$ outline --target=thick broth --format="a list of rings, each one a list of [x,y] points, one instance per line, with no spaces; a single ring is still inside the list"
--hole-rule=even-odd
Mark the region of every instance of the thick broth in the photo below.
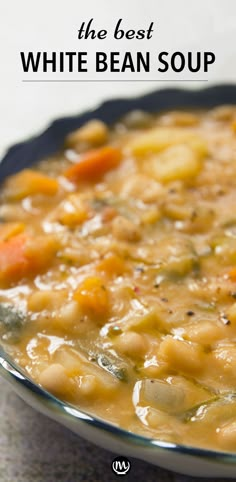
[[[55,395],[130,431],[168,441],[232,451],[236,450],[236,242],[236,107],[223,106],[207,111],[175,111],[154,115],[138,112],[131,113],[110,129],[100,121],[93,120],[67,137],[63,152],[7,179],[1,189],[0,220],[0,325],[1,343],[34,380]]]

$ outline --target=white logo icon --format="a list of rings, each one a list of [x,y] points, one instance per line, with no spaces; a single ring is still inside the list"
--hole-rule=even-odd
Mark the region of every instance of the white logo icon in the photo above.
[[[120,456],[115,458],[112,463],[112,468],[113,472],[117,475],[126,475],[129,471],[131,467],[130,461],[125,457]]]

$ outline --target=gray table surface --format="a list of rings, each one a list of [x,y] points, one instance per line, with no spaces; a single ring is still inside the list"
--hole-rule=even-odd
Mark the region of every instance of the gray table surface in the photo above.
[[[120,480],[117,476],[112,473],[111,464],[115,455],[85,441],[58,424],[37,412],[20,400],[7,383],[1,379],[0,386],[0,482],[110,482]],[[175,474],[140,461],[131,459],[131,470],[122,480],[129,482],[139,481],[152,482],[205,482],[208,479],[191,478]]]

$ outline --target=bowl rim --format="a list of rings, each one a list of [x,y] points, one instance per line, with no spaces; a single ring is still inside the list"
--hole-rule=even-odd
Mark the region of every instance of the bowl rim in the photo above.
[[[83,424],[106,432],[110,435],[117,437],[122,441],[131,444],[139,448],[155,450],[155,449],[178,453],[184,455],[194,456],[205,460],[209,462],[215,462],[234,465],[236,464],[236,454],[228,452],[196,447],[189,445],[163,441],[159,439],[151,438],[128,431],[98,417],[86,412],[67,402],[64,402],[53,395],[34,382],[24,371],[20,366],[13,361],[8,353],[0,345],[0,372],[4,378],[11,384],[15,383],[30,391],[33,396],[37,398],[38,402],[46,406],[49,411],[58,415],[64,416],[71,421],[76,420]]]
[[[6,154],[0,162],[0,182],[9,174],[18,171],[42,158],[45,151],[43,145],[49,141],[46,156],[54,153],[62,146],[57,137],[63,137],[74,128],[78,127],[91,118],[97,117],[111,124],[129,111],[139,109],[149,112],[180,108],[208,108],[223,104],[236,104],[236,84],[221,84],[199,89],[167,88],[160,89],[138,97],[109,100],[103,103],[96,108],[76,116],[64,117],[53,121],[45,131],[25,141],[16,144],[9,148]],[[158,449],[202,458],[208,461],[236,465],[236,453],[167,442],[130,432],[100,418],[90,414],[78,408],[55,397],[37,384],[13,361],[8,353],[0,345],[0,372],[6,380],[12,384],[16,383],[32,393],[41,403],[47,405],[50,411],[67,417],[71,420],[78,420],[83,424],[92,426],[118,438],[135,446],[153,450]],[[23,166],[18,159],[22,160]]]
[[[98,118],[109,124],[112,124],[128,112],[132,110],[142,110],[150,112],[162,111],[185,108],[208,108],[223,104],[236,104],[236,83],[226,83],[224,84],[217,84],[195,89],[187,88],[163,88],[149,92],[143,95],[124,98],[117,98],[105,101],[94,108],[76,115],[63,117],[56,119],[50,123],[46,129],[39,133],[8,148],[4,156],[0,161],[0,182],[8,175],[16,172],[56,152],[62,148],[64,138],[68,134],[92,118]]]

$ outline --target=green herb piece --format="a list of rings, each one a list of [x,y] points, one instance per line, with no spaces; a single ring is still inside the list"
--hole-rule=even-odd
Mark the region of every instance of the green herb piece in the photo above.
[[[20,329],[24,323],[25,322],[25,318],[23,314],[24,313],[19,312],[13,305],[6,303],[0,303],[0,322],[5,328],[9,330],[13,330]]]

